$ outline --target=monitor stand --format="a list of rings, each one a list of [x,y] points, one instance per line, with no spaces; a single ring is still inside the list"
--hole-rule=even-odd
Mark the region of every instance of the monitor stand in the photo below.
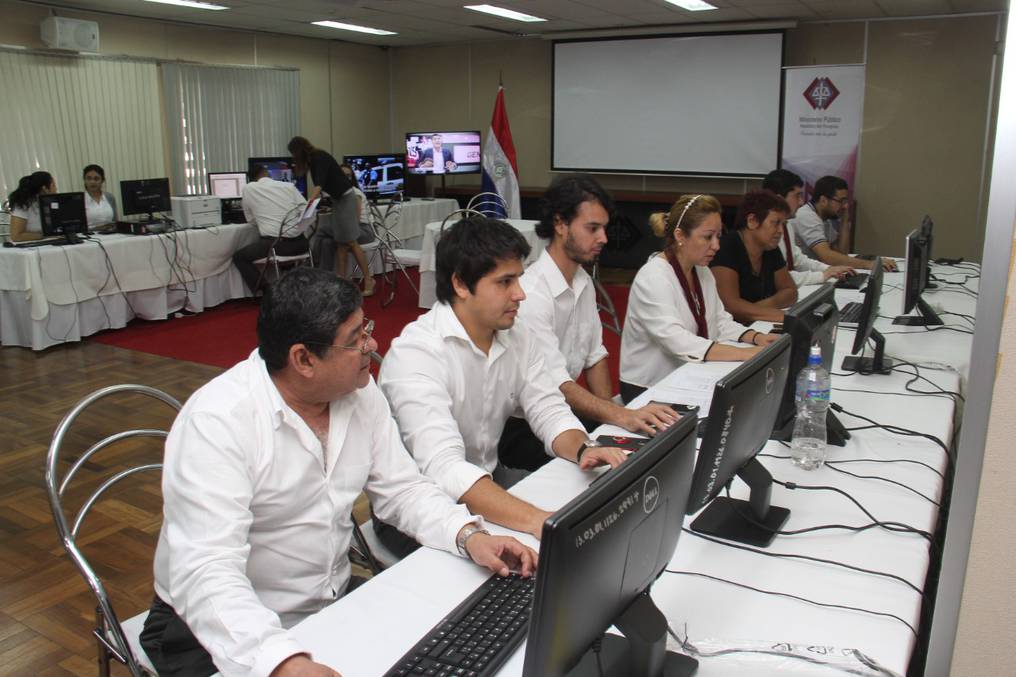
[[[843,425],[835,415],[833,411],[829,410],[826,417],[827,439],[827,443],[830,445],[843,447],[851,437],[850,433]],[[774,440],[790,443],[792,441],[794,428],[796,420],[796,413],[784,425],[779,428],[774,430],[770,438]]]
[[[667,620],[649,596],[643,592],[615,620],[614,624],[624,635],[605,634],[601,641],[601,647],[598,655],[591,649],[585,653],[577,665],[566,673],[566,677],[688,677],[696,672],[699,662],[688,656],[666,650],[667,630]]]
[[[873,357],[867,358],[860,355],[845,357],[841,366],[843,370],[865,374],[873,374],[886,375],[890,374],[895,365],[894,361],[884,357],[885,340],[883,335],[873,328],[869,337],[875,342],[875,352]]]
[[[75,232],[64,232],[64,241],[55,241],[51,242],[52,245],[57,246],[78,245],[84,242]]]
[[[750,487],[749,501],[717,496],[690,525],[693,531],[732,541],[763,548],[768,546],[789,517],[790,511],[785,508],[770,505],[772,476],[756,458],[752,458],[736,474]]]
[[[918,297],[916,305],[919,314],[914,316],[898,316],[893,320],[893,324],[897,325],[912,326],[942,326],[944,322],[931,306],[925,302],[922,298]]]

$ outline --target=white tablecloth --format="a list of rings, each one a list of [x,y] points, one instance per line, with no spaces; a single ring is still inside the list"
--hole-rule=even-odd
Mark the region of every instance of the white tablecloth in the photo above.
[[[168,313],[185,308],[194,313],[247,293],[238,272],[232,264],[232,253],[259,237],[255,228],[245,224],[233,224],[157,235],[137,236],[114,234],[97,236],[79,245],[0,249],[0,344],[26,346],[38,350],[61,342],[74,341],[103,329],[123,327],[131,318],[164,319]]]
[[[420,289],[419,308],[431,308],[436,301],[435,286],[435,245],[440,233],[441,221],[426,224],[423,234],[419,267],[420,277]],[[523,264],[527,266],[535,261],[546,246],[546,242],[536,235],[535,228],[538,220],[506,219],[505,221],[516,228],[524,237],[530,246],[532,251]]]
[[[816,606],[700,578],[664,573],[651,593],[673,628],[702,650],[792,648],[797,654],[827,662],[854,648],[895,673],[904,675],[916,640],[904,623],[888,617]],[[380,675],[488,575],[473,564],[442,552],[423,548],[292,630],[294,635],[321,661],[350,677]],[[898,581],[820,563],[762,556],[683,534],[668,568],[703,573],[766,590],[896,615],[917,628],[922,596]],[[808,535],[778,537],[767,552],[802,554],[894,574],[923,589],[930,559],[928,543],[918,536],[871,529],[863,532],[823,531]],[[834,376],[832,399],[847,411],[937,436],[948,444],[957,414],[953,401],[945,397],[902,396],[909,375],[898,372],[888,376]],[[890,478],[938,502],[947,458],[936,444],[924,438],[898,436],[879,430],[855,431],[846,448],[831,447],[829,460],[872,460],[838,466],[856,474]],[[853,478],[826,467],[808,473],[782,458],[759,457],[775,478],[800,484],[839,486],[880,519],[897,521],[923,530],[935,530],[938,507],[908,489],[879,480]],[[947,368],[921,371],[945,390],[957,390],[969,358],[971,336],[947,330],[928,332],[922,328],[893,327],[885,322],[888,353]],[[790,490],[774,485],[771,503],[792,510],[785,530],[832,523],[860,525],[869,521],[847,498],[829,491]],[[592,476],[566,461],[555,460],[514,487],[511,492],[547,510],[557,509],[587,486]],[[722,657],[700,658],[699,675],[838,674],[835,670],[805,661],[750,653],[734,653]],[[973,314],[975,300],[961,293],[930,292],[930,300],[948,311]],[[898,315],[898,290],[890,288],[902,280],[902,275],[887,275],[882,314]],[[836,373],[852,340],[853,332],[841,328],[834,360]],[[525,656],[523,647],[501,668],[500,675],[520,675]],[[770,441],[762,453],[787,457],[787,448]],[[866,424],[845,413],[838,415],[848,428]],[[731,495],[745,498],[745,485],[735,480]],[[838,302],[859,296],[856,292],[837,292]],[[880,463],[900,458],[927,463],[931,468],[907,462]],[[521,540],[535,546],[532,536],[515,534]],[[492,532],[509,533],[492,524]],[[928,383],[914,387],[933,390]]]
[[[421,198],[414,198],[402,204],[402,212],[397,226],[393,231],[406,243],[423,236],[425,225],[434,221],[440,221],[459,208],[458,202],[454,199],[444,198],[425,199]],[[382,214],[385,208],[381,204]]]

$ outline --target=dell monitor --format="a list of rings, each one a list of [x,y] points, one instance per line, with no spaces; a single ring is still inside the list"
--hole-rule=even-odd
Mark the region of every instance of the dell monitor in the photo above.
[[[65,236],[65,244],[77,244],[82,241],[75,234],[80,233],[86,233],[88,229],[85,202],[85,194],[81,192],[44,194],[39,196],[39,208],[42,231],[45,236]]]
[[[248,175],[243,172],[211,172],[207,174],[209,193],[224,200],[242,198],[243,187],[248,183]]]
[[[755,457],[769,439],[781,404],[789,374],[792,339],[784,335],[715,383],[705,431],[697,459],[687,511],[690,515],[709,504],[691,524],[692,530],[724,539],[761,547],[767,547],[789,516],[789,510],[770,505],[772,476]],[[750,488],[749,501],[717,496],[736,476],[740,477]]]
[[[479,173],[481,169],[481,136],[479,131],[429,131],[406,134],[406,166],[409,172],[420,174],[458,174]]]
[[[883,278],[882,260],[877,256],[873,261],[873,266],[862,304],[862,310],[855,332],[854,341],[851,350],[852,356],[845,357],[841,367],[847,371],[865,374],[889,374],[894,366],[892,361],[884,357],[885,338],[873,326],[878,317]],[[863,358],[863,352],[869,338],[875,342],[875,352],[872,358]]]
[[[368,199],[373,200],[390,197],[404,190],[405,154],[391,154],[363,155],[347,155],[343,157],[343,162],[352,168],[360,188]]]
[[[893,324],[911,326],[935,326],[944,324],[942,320],[932,308],[921,297],[927,281],[927,271],[930,261],[930,253],[931,239],[925,235],[923,223],[921,228],[911,231],[906,237],[906,264],[902,314],[894,319]],[[918,315],[910,316],[916,305]]]
[[[698,663],[687,656],[666,652],[667,622],[647,593],[669,562],[679,539],[690,486],[695,455],[696,417],[686,416],[647,443],[624,463],[595,480],[588,489],[552,515],[544,524],[522,677],[626,676],[654,677],[691,674]],[[601,673],[590,645],[602,638]],[[603,633],[613,624],[627,637]]]
[[[133,215],[146,214],[149,221],[153,221],[155,212],[167,212],[171,210],[169,178],[156,178],[125,181],[120,181],[121,194],[123,202],[123,215]]]
[[[788,442],[792,439],[796,415],[796,386],[798,374],[807,366],[811,347],[816,344],[821,347],[824,368],[831,373],[833,353],[839,316],[839,312],[835,302],[835,287],[833,283],[827,283],[787,310],[783,321],[784,333],[790,336],[792,343],[789,372],[772,438]],[[831,410],[827,414],[827,440],[830,445],[844,446],[850,434]]]

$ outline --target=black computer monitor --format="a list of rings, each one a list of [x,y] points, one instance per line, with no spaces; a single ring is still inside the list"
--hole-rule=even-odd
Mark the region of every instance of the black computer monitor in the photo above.
[[[481,169],[481,133],[477,130],[472,131],[436,131],[414,132],[406,133],[406,166],[412,174],[458,174],[479,173]],[[435,152],[439,152],[441,156],[435,163],[434,158]],[[435,150],[439,144],[440,150]]]
[[[87,232],[87,220],[85,204],[85,196],[83,192],[74,192],[70,193],[52,193],[39,196],[39,207],[42,231],[45,236],[64,236],[67,243],[76,244],[81,241],[75,234]]]
[[[523,673],[523,677],[553,677],[587,675],[658,677],[664,675],[691,674],[697,664],[693,659],[674,653],[665,653],[667,622],[647,593],[672,557],[680,535],[690,487],[695,454],[696,418],[688,415],[650,441],[618,468],[610,471],[549,518],[544,524]],[[601,674],[589,646],[602,637],[600,657],[604,670]],[[627,636],[603,635],[612,624]]]
[[[923,217],[921,225],[919,229],[921,235],[927,243],[925,248],[926,264],[924,270],[925,275],[924,286],[925,289],[937,289],[938,285],[931,282],[931,268],[930,264],[933,260],[933,222],[929,215]]]
[[[923,222],[922,227],[911,231],[906,237],[906,264],[902,314],[894,319],[893,324],[912,326],[935,326],[945,324],[936,312],[921,298],[928,278],[927,272],[930,262],[930,251],[931,239],[926,236]],[[909,315],[916,307],[918,311],[918,315]]]
[[[785,311],[783,326],[785,334],[790,335],[792,343],[789,372],[780,407],[776,419],[772,439],[791,442],[796,416],[796,383],[799,373],[807,366],[811,347],[817,344],[821,348],[824,369],[831,372],[833,353],[839,317],[839,312],[835,302],[835,284],[827,283]],[[827,414],[827,440],[830,445],[844,446],[850,434],[831,410]]]
[[[264,166],[268,171],[270,178],[280,181],[285,181],[291,183],[296,182],[293,170],[292,161],[290,157],[286,156],[277,156],[275,157],[256,157],[248,158],[248,170],[249,180],[253,180],[255,171],[260,166]]]
[[[768,441],[781,404],[789,373],[792,339],[784,335],[716,382],[706,427],[695,468],[693,484],[687,509],[689,515],[709,504],[692,523],[692,530],[721,538],[766,548],[789,516],[789,510],[770,505],[772,477],[755,456]],[[718,496],[720,491],[738,476],[750,487],[749,501]]]
[[[375,199],[389,197],[404,190],[405,162],[405,155],[400,153],[388,153],[390,154],[348,155],[343,156],[343,162],[352,168],[360,188],[369,199]]]
[[[156,212],[167,212],[171,210],[169,178],[155,178],[137,180],[121,181],[120,184],[124,215],[133,215],[146,214],[151,221]]]
[[[225,200],[241,198],[244,186],[248,183],[248,174],[243,172],[209,172],[207,175],[209,194]]]
[[[865,374],[889,374],[894,365],[893,361],[884,357],[885,340],[883,335],[874,328],[874,324],[879,314],[883,277],[881,258],[877,257],[873,260],[873,266],[865,292],[861,314],[855,332],[854,341],[850,352],[855,356],[847,356],[842,363],[842,368],[847,371]],[[875,344],[875,351],[872,358],[863,358],[863,350],[870,338]]]

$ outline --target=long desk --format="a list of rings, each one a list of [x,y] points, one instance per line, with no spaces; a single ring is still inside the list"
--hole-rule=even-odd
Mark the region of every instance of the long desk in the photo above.
[[[160,235],[138,236],[115,234],[97,235],[79,245],[0,249],[0,343],[42,349],[59,343],[75,341],[104,329],[124,327],[131,318],[164,319],[172,312],[183,309],[195,312],[247,294],[244,284],[230,257],[237,249],[258,239],[257,229],[244,223],[178,231]]]
[[[705,653],[734,648],[759,651],[700,658],[699,675],[837,674],[833,669],[803,660],[762,653],[777,650],[857,670],[856,674],[905,674],[917,638],[903,622],[919,627],[922,596],[899,581],[821,563],[765,556],[728,547],[685,532],[667,569],[701,573],[768,591],[786,593],[817,601],[866,609],[899,618],[817,606],[791,598],[768,595],[702,577],[663,573],[651,593],[677,634]],[[293,634],[320,660],[348,677],[380,675],[488,575],[469,561],[423,547],[345,597],[294,627]],[[769,442],[759,458],[776,479],[807,485],[827,485],[842,488],[878,517],[930,531],[936,528],[939,502],[948,458],[936,444],[924,438],[898,436],[879,430],[856,431],[845,448],[830,447],[829,461],[859,461],[835,466],[856,474],[886,477],[909,487],[844,475],[828,465],[812,473],[793,467],[782,444]],[[823,531],[807,535],[778,537],[766,552],[801,554],[897,575],[923,589],[931,558],[928,543],[919,536],[871,529],[863,532]],[[902,395],[910,367],[886,376],[834,376],[832,399],[847,411],[935,435],[949,444],[958,413],[949,397]],[[887,318],[876,325],[886,336],[888,354],[927,364],[920,372],[945,390],[959,390],[969,359],[971,336],[949,330],[928,331],[919,327],[896,327]],[[771,503],[791,509],[787,530],[825,524],[865,525],[869,520],[844,497],[830,491],[790,490],[774,485]],[[515,486],[511,492],[547,510],[557,509],[584,489],[595,475],[556,459]],[[950,312],[972,315],[976,300],[960,292],[930,292],[926,298]],[[886,274],[881,314],[899,314],[901,274]],[[833,374],[839,374],[842,359],[853,340],[853,331],[841,328],[836,343]],[[525,648],[520,648],[498,674],[516,676],[522,673]],[[878,673],[866,668],[856,657],[855,650],[889,671]],[[535,539],[491,525],[492,532],[509,533],[536,547]],[[836,292],[839,305],[862,296],[857,292]],[[846,413],[838,415],[848,428],[866,424]],[[730,493],[744,499],[747,488],[736,480]],[[963,327],[961,318],[946,316],[947,325]],[[882,463],[896,458],[922,462],[929,467],[907,462]],[[927,383],[915,383],[914,388],[933,390]],[[667,378],[681,379],[680,369]],[[652,388],[641,399],[654,397]]]

